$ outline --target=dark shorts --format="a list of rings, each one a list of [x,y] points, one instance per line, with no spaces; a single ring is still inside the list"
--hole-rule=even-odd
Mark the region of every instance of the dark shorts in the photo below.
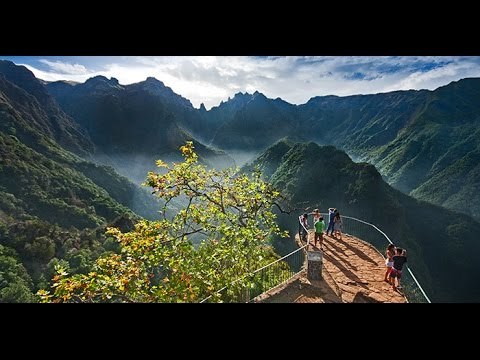
[[[401,279],[402,275],[402,271],[400,270],[398,270],[392,267],[392,269],[389,276],[393,278],[398,277],[396,278]]]

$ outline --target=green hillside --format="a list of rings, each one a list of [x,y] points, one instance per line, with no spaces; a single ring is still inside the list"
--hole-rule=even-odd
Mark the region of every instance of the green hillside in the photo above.
[[[353,216],[375,224],[385,231],[397,245],[406,247],[409,251],[410,266],[415,269],[419,279],[433,300],[449,302],[480,301],[480,291],[471,285],[480,281],[480,272],[477,268],[475,254],[480,248],[480,244],[477,240],[480,224],[468,216],[453,212],[440,207],[419,201],[396,190],[383,181],[381,176],[373,166],[366,163],[355,163],[343,152],[331,146],[320,146],[314,143],[290,143],[286,141],[281,141],[268,149],[243,171],[247,171],[256,165],[263,169],[268,179],[285,194],[291,207],[318,207],[325,213],[329,207],[336,207],[345,215]],[[296,231],[298,213],[283,220],[292,231]]]

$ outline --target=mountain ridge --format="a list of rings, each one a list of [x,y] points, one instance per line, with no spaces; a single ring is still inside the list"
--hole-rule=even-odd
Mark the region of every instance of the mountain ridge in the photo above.
[[[401,90],[383,93],[343,96],[332,95],[312,97],[305,104],[293,105],[279,98],[271,99],[259,92],[249,93],[238,92],[232,97],[209,110],[193,108],[190,102],[170,89],[169,93],[175,100],[163,100],[152,98],[151,102],[158,105],[163,124],[147,131],[160,140],[143,141],[132,146],[143,150],[165,155],[162,149],[178,147],[182,141],[196,139],[207,148],[211,147],[232,153],[242,152],[256,154],[261,152],[280,139],[295,134],[305,140],[311,140],[321,144],[331,144],[347,152],[352,158],[374,164],[388,183],[405,193],[426,201],[465,213],[480,221],[480,172],[474,163],[480,148],[478,136],[478,121],[480,114],[480,78],[465,78],[440,87],[434,90]],[[100,145],[112,127],[108,122],[103,129],[101,123],[94,126],[99,129]],[[113,107],[106,113],[111,114],[124,105],[113,97],[109,100]],[[171,138],[179,139],[175,144],[160,146],[167,140],[161,140],[166,133]],[[81,120],[80,124],[86,127],[95,144],[99,144],[88,124]],[[67,109],[76,99],[58,100]],[[164,89],[164,83],[150,77],[147,82],[153,83]],[[115,143],[131,144],[120,135]],[[129,85],[136,89],[141,89],[145,82]],[[129,137],[139,138],[135,131],[127,131]],[[78,121],[78,113],[66,111]],[[450,180],[453,173],[456,179],[454,187]],[[81,111],[85,111],[85,104],[79,104]],[[91,122],[94,117],[88,115],[87,120]],[[109,142],[102,147],[112,146]],[[119,122],[119,128],[125,127]],[[155,158],[151,155],[149,162]]]

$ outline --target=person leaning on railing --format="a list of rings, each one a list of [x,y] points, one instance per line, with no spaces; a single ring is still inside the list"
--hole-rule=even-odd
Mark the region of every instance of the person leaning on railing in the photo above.
[[[305,214],[299,216],[299,236],[302,241],[306,242],[308,234],[308,215],[307,213],[303,213]]]
[[[336,237],[338,236],[341,241],[342,239],[342,219],[338,210],[336,208],[334,218],[334,233]]]
[[[336,209],[334,208],[329,208],[329,214],[328,212],[329,219],[328,228],[327,226],[326,234],[328,235],[329,230],[331,229],[331,235],[329,236],[333,236],[334,232],[334,220]]]
[[[393,266],[389,276],[390,282],[393,288],[393,290],[401,289],[402,287],[400,283],[402,275],[402,270],[404,265],[407,261],[406,250],[405,250],[401,248],[396,248],[396,254],[393,258]],[[397,278],[398,285],[396,287],[395,282],[395,278]]]

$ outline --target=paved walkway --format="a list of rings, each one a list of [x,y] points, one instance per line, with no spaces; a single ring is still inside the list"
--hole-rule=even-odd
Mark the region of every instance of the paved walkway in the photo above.
[[[323,248],[324,252],[323,265],[323,280],[317,281],[307,280],[305,271],[299,274],[287,284],[272,290],[257,300],[263,302],[322,303],[320,302],[337,303],[368,302],[403,303],[407,302],[403,295],[393,290],[391,286],[384,282],[385,266],[384,260],[381,254],[369,244],[349,235],[343,234],[342,239],[324,236]],[[310,243],[313,243],[313,233],[309,234]],[[319,250],[310,244],[308,250]],[[300,242],[297,234],[296,241]]]

